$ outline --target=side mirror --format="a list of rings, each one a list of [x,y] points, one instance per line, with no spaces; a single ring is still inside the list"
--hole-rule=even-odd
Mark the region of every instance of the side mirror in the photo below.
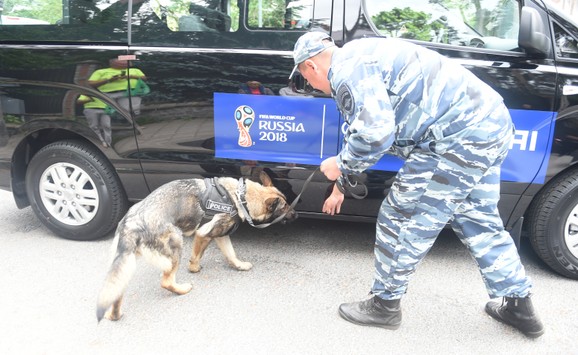
[[[549,28],[540,15],[537,9],[526,6],[523,6],[521,13],[518,41],[519,46],[524,49],[526,53],[543,57],[547,56],[551,50],[551,39],[549,33]]]

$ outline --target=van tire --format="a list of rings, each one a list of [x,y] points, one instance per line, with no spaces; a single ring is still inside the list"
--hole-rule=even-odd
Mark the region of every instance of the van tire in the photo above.
[[[550,182],[537,196],[528,212],[527,227],[532,247],[541,259],[554,270],[560,274],[569,278],[578,279],[578,170],[572,170],[564,173]],[[566,238],[571,236],[573,245],[568,246]]]
[[[79,240],[93,240],[103,237],[115,227],[126,212],[128,204],[127,198],[119,179],[113,167],[100,151],[88,144],[77,141],[60,141],[46,146],[36,153],[30,161],[26,174],[26,190],[32,209],[44,225],[57,235],[66,239]]]

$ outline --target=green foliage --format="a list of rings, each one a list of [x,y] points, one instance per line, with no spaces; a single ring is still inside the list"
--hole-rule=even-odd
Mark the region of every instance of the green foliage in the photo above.
[[[284,28],[285,22],[286,0],[261,0],[261,24],[259,24],[259,0],[249,0],[248,26],[254,28],[258,27],[271,28]]]
[[[430,15],[420,11],[415,11],[408,7],[404,8],[405,9],[394,8],[390,11],[383,11],[372,17],[374,23],[380,32],[385,35],[391,37],[396,37],[428,41],[431,39],[431,33],[434,28],[432,24],[428,23],[430,19]]]
[[[30,18],[40,20],[46,21],[52,24],[56,23],[62,19],[62,0],[4,0],[4,9],[3,14],[6,15]]]
[[[4,117],[5,123],[10,124],[20,124],[24,123],[24,120],[19,116],[9,114],[5,114]]]

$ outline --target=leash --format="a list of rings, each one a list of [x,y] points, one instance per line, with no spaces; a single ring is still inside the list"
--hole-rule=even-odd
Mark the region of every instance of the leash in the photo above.
[[[354,176],[342,175],[335,182],[339,191],[340,191],[345,195],[349,195],[356,199],[364,199],[368,194],[368,190],[366,185],[362,183]],[[262,229],[270,226],[283,220],[288,212],[286,212],[279,216],[269,223],[259,224],[254,224],[254,223],[247,209],[247,202],[245,198],[246,186],[242,176],[239,180],[238,187],[236,194],[240,202],[241,209],[248,223],[255,228]],[[313,171],[305,181],[300,192],[291,204],[291,209],[294,209],[300,198],[303,193],[315,174],[319,169],[319,167]],[[357,188],[361,188],[362,192],[358,194],[352,191]],[[352,182],[352,178],[355,180]]]

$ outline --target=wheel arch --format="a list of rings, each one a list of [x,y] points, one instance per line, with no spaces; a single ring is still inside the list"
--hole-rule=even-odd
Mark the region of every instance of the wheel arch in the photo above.
[[[16,147],[12,157],[11,182],[13,197],[18,208],[23,208],[29,206],[30,202],[26,192],[25,179],[29,163],[32,158],[39,150],[48,145],[57,142],[67,140],[72,140],[79,141],[92,146],[100,150],[99,143],[80,134],[72,131],[60,128],[45,128],[27,134]]]
[[[536,190],[531,191],[532,187],[529,187],[523,195],[528,196],[528,192],[532,192],[531,196],[532,196],[528,203],[526,205],[523,212],[520,217],[527,218],[529,215],[529,213],[532,209],[539,201],[541,197],[552,185],[557,183],[557,182],[562,176],[566,176],[568,174],[578,174],[578,162],[574,162],[574,163],[559,171],[554,175],[548,179],[546,183],[537,187],[535,187],[539,185],[534,185]],[[524,223],[524,230],[526,230],[526,223]]]
[[[571,232],[560,226],[568,221],[565,211],[570,212],[569,207],[578,205],[578,166],[574,165],[559,172],[540,188],[533,197],[524,214],[524,231],[537,255],[552,269],[562,275],[574,279],[578,279],[578,257],[572,246],[564,243],[565,233]]]

